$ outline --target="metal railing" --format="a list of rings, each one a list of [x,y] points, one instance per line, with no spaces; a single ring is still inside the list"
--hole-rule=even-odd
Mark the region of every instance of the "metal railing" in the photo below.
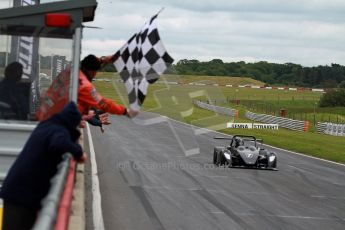
[[[278,124],[280,128],[281,127],[297,131],[308,131],[309,127],[309,122],[307,121],[294,120],[292,119],[286,118],[263,114],[258,114],[248,111],[245,113],[245,117],[248,119],[265,123],[276,124]]]
[[[68,175],[73,174],[72,179],[74,184],[75,167],[75,163],[71,154],[67,153],[63,155],[63,160],[58,166],[58,170],[55,176],[51,180],[51,186],[47,196],[43,199],[42,204],[42,208],[39,214],[35,224],[32,229],[37,230],[46,230],[53,229],[55,225],[58,218],[58,211],[61,206],[62,196],[65,196],[64,189],[68,188],[68,192],[67,196],[70,196],[67,206],[68,210],[66,211],[64,206],[63,208],[65,213],[62,215],[67,214],[67,217],[64,216],[63,218],[68,218],[69,214],[69,209],[72,195],[73,185],[72,183],[72,189],[69,189],[70,186],[65,186]],[[63,224],[61,229],[67,229],[67,225]],[[68,225],[68,219],[67,222]]]
[[[318,122],[317,125],[317,129],[319,133],[322,133],[335,136],[345,136],[345,125],[343,124],[328,123],[322,122]]]
[[[280,128],[281,127],[293,130],[300,131],[308,131],[309,129],[309,123],[310,122],[306,121],[295,120],[287,118],[279,117],[263,114],[258,114],[247,111],[244,116],[248,119],[265,123],[276,124],[278,124]],[[215,112],[221,114],[232,116],[238,116],[238,110],[229,108],[226,108],[209,104],[197,100],[193,100],[193,104],[201,108]]]
[[[238,110],[229,108],[226,108],[205,103],[197,100],[193,100],[193,104],[203,109],[204,109],[215,112],[221,114],[231,116],[238,116]]]

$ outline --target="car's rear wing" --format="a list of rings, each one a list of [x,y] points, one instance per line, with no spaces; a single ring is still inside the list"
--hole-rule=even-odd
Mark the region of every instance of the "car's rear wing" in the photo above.
[[[232,137],[212,137],[215,139],[221,139],[232,140]]]
[[[235,139],[237,137],[241,138],[244,141],[251,141],[255,142],[255,146],[257,141],[258,142],[262,144],[263,144],[263,139],[257,139],[256,137],[249,135],[235,135],[232,137],[226,137],[222,136],[224,137],[216,136],[212,138],[217,139],[231,140]]]
[[[221,137],[215,136],[214,139],[222,139],[231,140],[237,137],[241,138],[242,140],[251,141],[257,141],[261,142],[263,141],[262,139],[258,139],[254,136],[248,135],[235,135],[232,137]]]

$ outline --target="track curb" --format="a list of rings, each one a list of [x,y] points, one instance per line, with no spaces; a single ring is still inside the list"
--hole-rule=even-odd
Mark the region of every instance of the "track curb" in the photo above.
[[[75,230],[84,230],[85,228],[85,165],[83,164],[77,164],[76,171],[76,179],[73,191],[73,194],[71,207],[71,211],[68,229]],[[84,140],[85,142],[84,136],[84,132],[81,132],[80,143],[84,151]]]

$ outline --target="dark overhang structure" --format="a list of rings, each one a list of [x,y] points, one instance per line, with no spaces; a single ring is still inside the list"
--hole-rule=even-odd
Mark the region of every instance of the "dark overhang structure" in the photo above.
[[[97,0],[72,0],[70,1],[62,1],[29,6],[15,7],[0,10],[0,34],[23,36],[38,36],[43,37],[66,38],[72,38],[76,28],[81,27],[83,22],[93,21],[97,4]],[[71,20],[69,24],[64,26],[52,25],[47,24],[47,14],[54,15],[56,15],[56,20],[61,20],[58,16],[64,15],[65,19]]]

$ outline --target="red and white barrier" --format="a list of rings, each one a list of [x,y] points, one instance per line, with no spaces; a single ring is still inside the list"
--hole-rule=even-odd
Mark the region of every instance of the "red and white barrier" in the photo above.
[[[64,189],[63,194],[61,198],[58,210],[55,228],[55,230],[67,230],[68,228],[70,213],[71,205],[72,201],[73,193],[76,171],[76,162],[73,158],[72,160],[71,158],[66,181]]]

